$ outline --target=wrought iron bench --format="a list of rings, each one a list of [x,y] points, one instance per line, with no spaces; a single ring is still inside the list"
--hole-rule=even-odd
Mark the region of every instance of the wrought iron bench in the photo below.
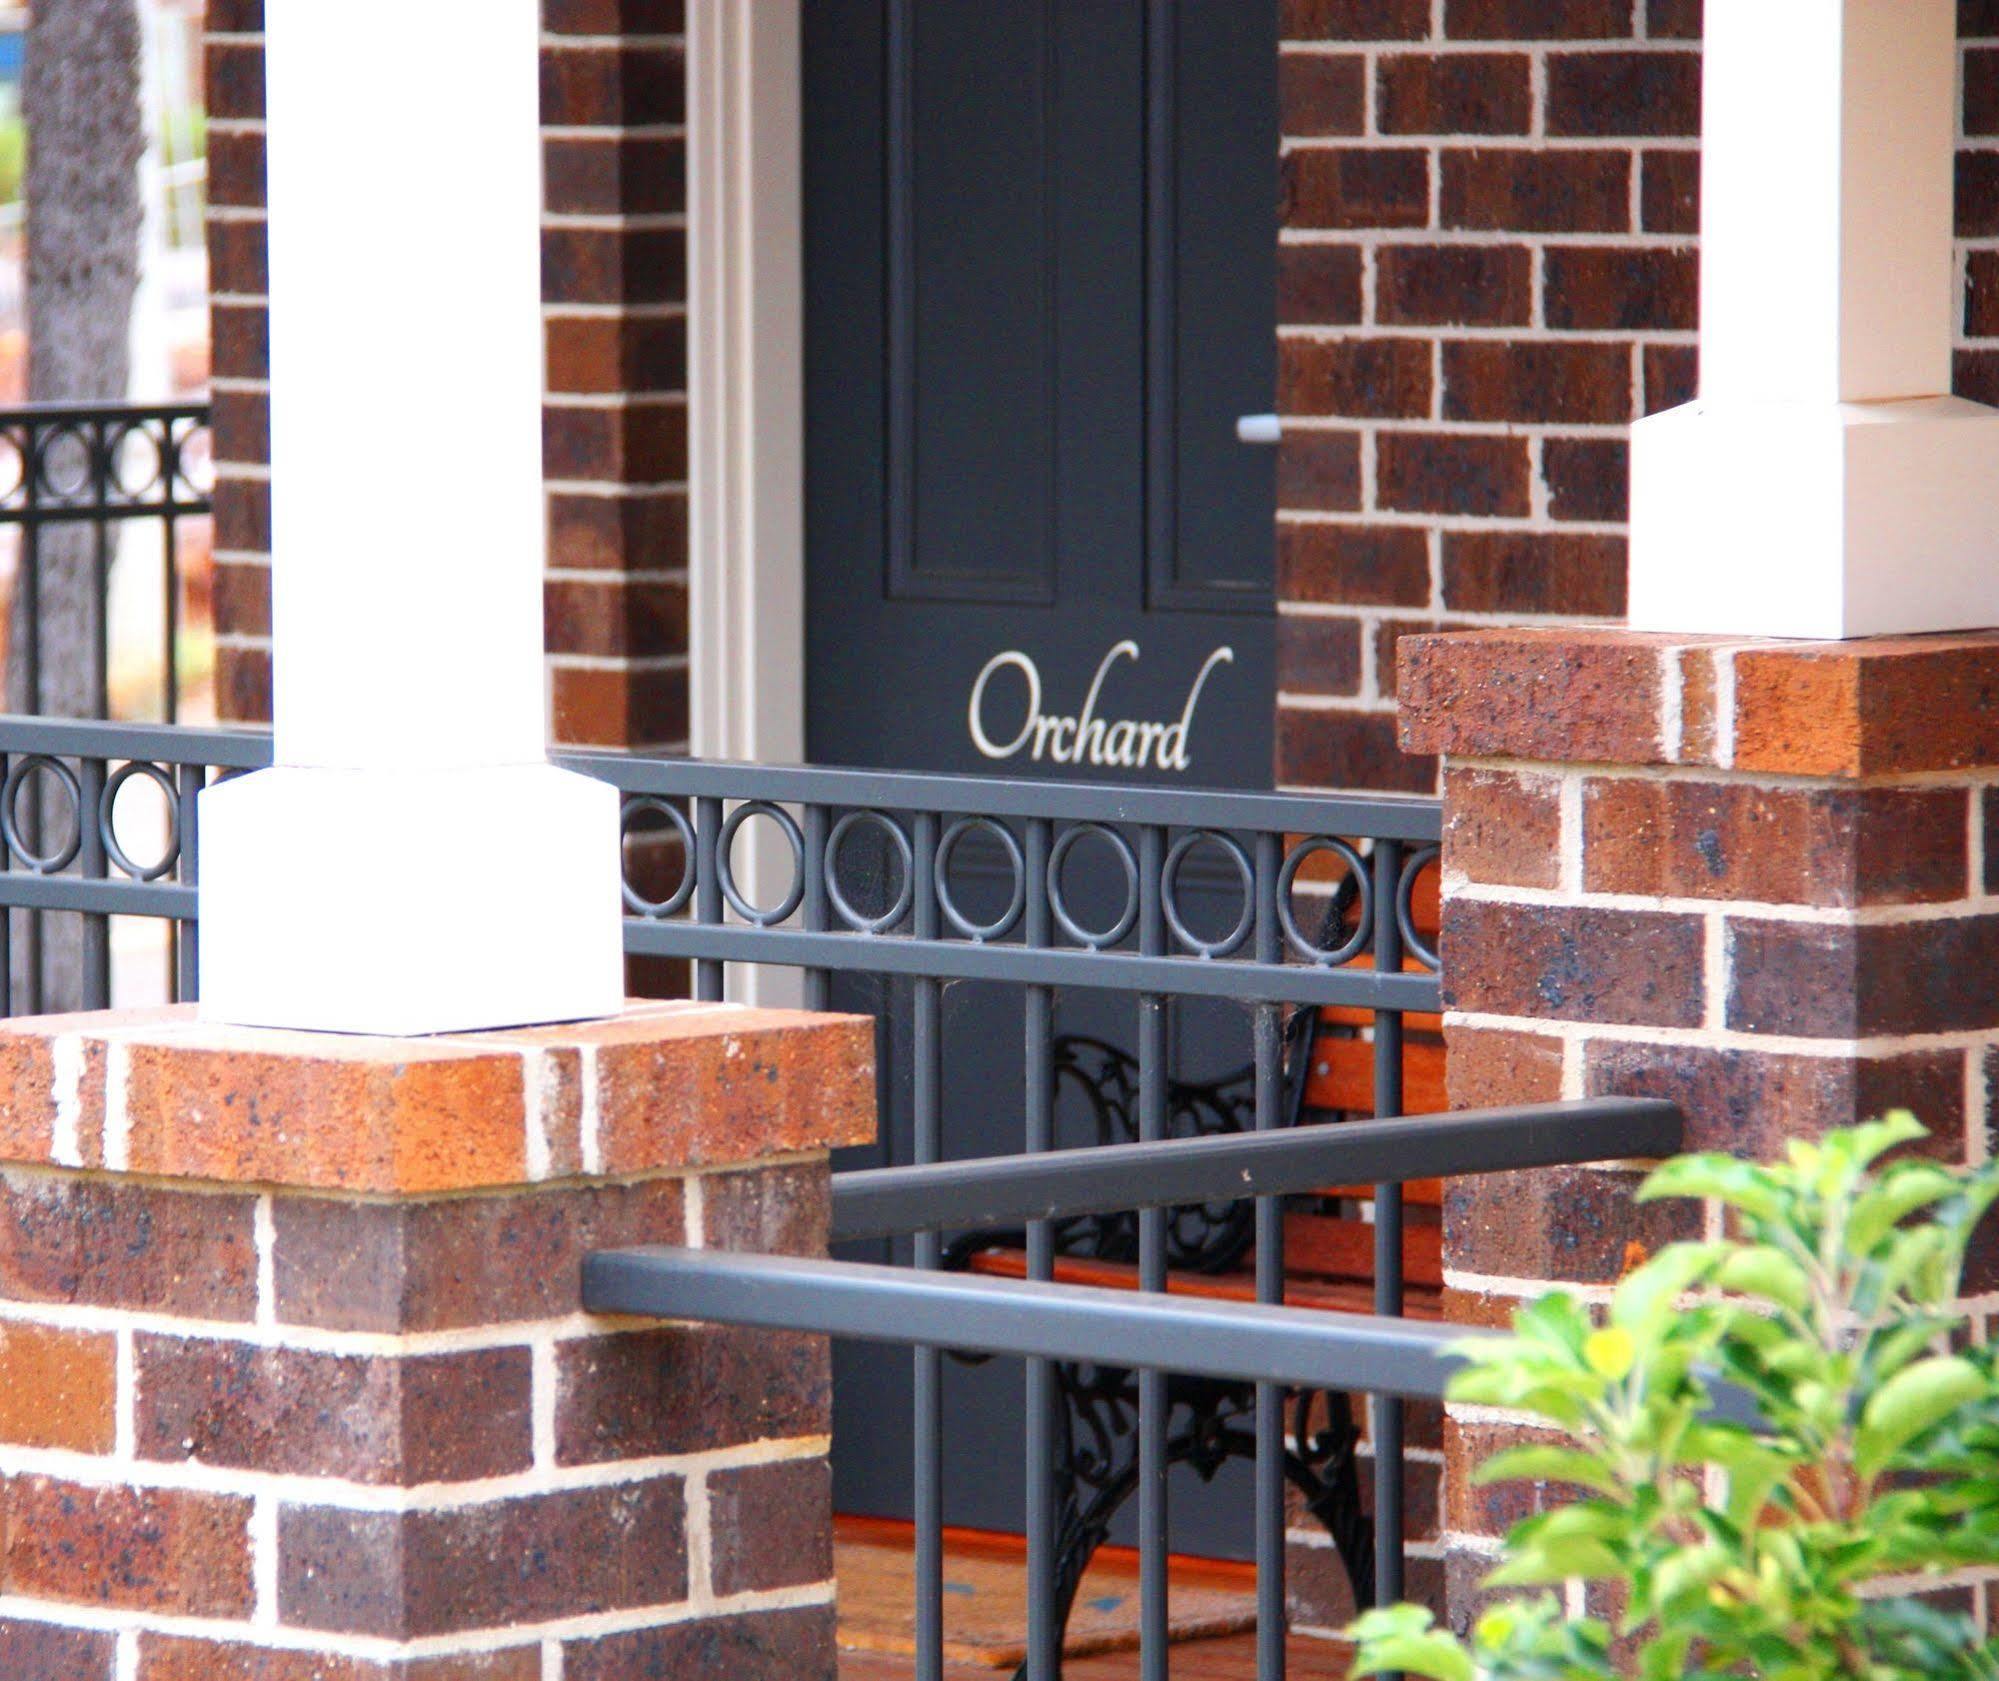
[[[1137,1488],[1138,1378],[1129,1368],[1058,1361],[1054,1371],[1063,1429],[1056,1473],[1058,1608],[1063,1623],[1092,1558]],[[1334,1391],[1295,1392],[1283,1469],[1306,1509],[1331,1537],[1360,1606],[1374,1599],[1374,1524],[1362,1501],[1356,1461],[1361,1439],[1353,1398]],[[1331,1185],[1295,1197],[1284,1216],[1285,1305],[1361,1315],[1375,1310],[1374,1186]],[[1374,1046],[1359,1036],[1371,1022],[1366,1011],[1297,1011],[1286,1028],[1286,1115],[1291,1126],[1333,1123],[1376,1112]],[[1170,1294],[1246,1303],[1256,1301],[1253,1205],[1235,1201],[1175,1207],[1166,1222]],[[1169,1381],[1168,1459],[1210,1481],[1230,1459],[1255,1460],[1254,1384],[1175,1374]],[[1097,1145],[1136,1142],[1140,1069],[1134,1055],[1101,1039],[1068,1035],[1054,1043],[1055,1081],[1090,1115]],[[1055,1283],[1132,1290],[1139,1288],[1138,1216],[1121,1210],[1053,1222]],[[1442,1184],[1434,1179],[1404,1185],[1403,1201],[1414,1217],[1402,1226],[1404,1313],[1415,1320],[1440,1318]],[[1214,1081],[1169,1083],[1169,1130],[1173,1137],[1222,1137],[1254,1128],[1254,1068],[1243,1068]],[[1404,1019],[1402,1107],[1418,1115],[1446,1109],[1440,1017],[1413,1014]],[[1024,1279],[1030,1275],[1024,1232],[978,1232],[963,1237],[947,1251],[946,1267],[990,1277]]]

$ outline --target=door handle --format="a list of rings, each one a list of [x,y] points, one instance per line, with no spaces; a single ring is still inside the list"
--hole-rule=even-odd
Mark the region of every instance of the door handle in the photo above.
[[[1239,415],[1236,424],[1236,434],[1240,443],[1256,445],[1276,445],[1282,441],[1282,421],[1278,415],[1269,413]]]

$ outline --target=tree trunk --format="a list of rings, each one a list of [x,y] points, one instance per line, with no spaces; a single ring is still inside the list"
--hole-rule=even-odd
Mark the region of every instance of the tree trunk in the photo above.
[[[137,284],[142,216],[138,168],[144,148],[138,0],[31,0],[26,40],[22,102],[26,128],[26,285],[29,397],[35,401],[116,402],[128,393],[131,311]],[[35,566],[18,568],[8,662],[8,699],[13,708],[61,716],[92,716],[102,698],[102,577],[110,555],[88,524],[58,524],[41,530]],[[44,917],[40,986],[16,995],[16,1008],[75,1008],[80,1002],[84,930],[77,916]],[[50,842],[60,842],[70,820],[44,777]],[[39,649],[39,678],[31,694],[24,642],[33,636]],[[52,465],[57,479],[68,479],[76,468],[58,454]],[[31,979],[25,958],[13,964],[17,981]],[[26,600],[31,571],[36,575],[35,601]]]

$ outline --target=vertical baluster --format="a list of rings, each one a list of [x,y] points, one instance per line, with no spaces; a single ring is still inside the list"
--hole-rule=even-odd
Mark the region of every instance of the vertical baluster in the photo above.
[[[178,808],[180,841],[177,874],[179,881],[192,888],[198,886],[198,797],[204,785],[205,771],[201,765],[187,764],[177,767]],[[199,922],[192,916],[174,925],[175,984],[173,994],[178,1003],[198,998]]]
[[[178,722],[179,675],[178,642],[180,615],[178,549],[179,539],[172,470],[169,464],[166,485],[166,504],[163,515],[162,541],[164,574],[163,591],[164,624],[163,629],[162,707],[164,720],[169,726]]]
[[[805,846],[804,873],[804,927],[808,932],[821,933],[830,927],[830,903],[826,878],[826,852],[829,829],[829,813],[823,805],[808,805],[803,809],[802,820]],[[806,969],[804,976],[804,1005],[809,1010],[822,1011],[830,1008],[830,971],[822,967]]]
[[[94,630],[91,648],[94,715],[100,719],[110,719],[109,684],[109,585],[111,525],[107,512],[112,499],[110,447],[107,428],[100,422],[88,432],[89,465],[92,507],[96,517],[91,520],[92,581],[90,607]]]
[[[10,907],[0,906],[0,1018],[14,1016],[13,953],[13,932],[14,912]],[[0,837],[0,873],[11,872],[13,867],[12,847]],[[11,759],[5,755],[0,755],[0,787],[4,787],[6,778],[11,768]]]
[[[32,421],[23,430],[23,518],[21,545],[22,582],[15,605],[23,622],[16,627],[23,631],[23,711],[39,716],[42,709],[41,660],[41,487],[45,472],[43,457],[46,441]],[[24,1014],[41,1014],[43,997],[44,913],[31,909],[22,914],[25,996],[21,1001]],[[40,851],[41,841],[39,777],[30,777],[14,816],[30,849]]]
[[[1404,1403],[1398,1398],[1374,1397],[1376,1604],[1399,1602],[1404,1593]],[[1400,1317],[1403,1311],[1403,1193],[1400,1184],[1381,1184],[1375,1190],[1375,1312],[1384,1317]],[[1396,907],[1403,850],[1398,842],[1377,840],[1372,858],[1374,959],[1378,975],[1387,976],[1401,972],[1403,948]],[[1375,1111],[1377,1118],[1397,1118],[1403,1109],[1403,1023],[1400,1011],[1377,1008],[1374,1018]]]
[[[1265,1382],[1256,1387],[1255,1542],[1257,1597],[1257,1681],[1283,1681],[1286,1673],[1285,1440],[1283,1385]],[[1274,1131],[1284,1124],[1281,1005],[1259,1002],[1254,1010],[1255,1127],[1258,1132]],[[1280,932],[1276,911],[1277,880],[1281,862],[1281,836],[1257,834],[1253,859],[1255,924],[1254,957],[1258,963],[1275,964],[1281,960]],[[1285,1265],[1281,1198],[1261,1196],[1255,1203],[1255,1263],[1257,1300],[1262,1303],[1283,1302]]]
[[[1026,1530],[1028,1585],[1028,1681],[1056,1681],[1060,1668],[1060,1610],[1056,1571],[1057,1555],[1056,1456],[1060,1450],[1052,1363],[1045,1359],[1030,1359],[1026,1369]],[[1054,1143],[1053,990],[1043,984],[1025,988],[1025,1149],[1029,1154],[1048,1151]],[[1027,824],[1025,850],[1026,944],[1044,949],[1053,941],[1046,883],[1052,824],[1038,817]],[[1027,1226],[1028,1277],[1047,1281],[1053,1274],[1053,1232],[1047,1221],[1032,1221]]]
[[[935,1348],[919,1348],[914,1355],[914,1468],[915,1567],[917,1602],[916,1663],[918,1681],[941,1681],[943,1630],[941,1353]],[[923,975],[913,985],[913,1160],[918,1164],[934,1163],[941,1157],[941,983]],[[917,812],[913,822],[914,934],[920,940],[935,940],[940,930],[935,871],[939,829],[935,813]],[[934,1271],[941,1263],[941,1234],[926,1231],[914,1239],[914,1264]]]
[[[694,800],[696,852],[694,863],[696,882],[694,901],[696,922],[702,926],[719,927],[723,921],[723,899],[719,869],[719,836],[723,818],[721,800],[703,795]],[[694,963],[695,998],[704,1002],[719,1002],[723,999],[724,979],[722,961],[702,958]]]
[[[103,761],[83,756],[78,763],[79,796],[76,817],[80,842],[79,868],[82,879],[103,882],[110,873],[100,818],[108,767]],[[84,1009],[105,1009],[110,1004],[109,945],[109,915],[90,912],[82,914],[82,1000]]]
[[[1168,1378],[1164,1372],[1152,1368],[1139,1373],[1140,1433],[1138,1471],[1141,1556],[1140,1611],[1140,1670],[1143,1681],[1165,1681],[1169,1671],[1167,1553],[1169,1519],[1167,1477]],[[1140,1140],[1154,1143],[1167,1137],[1169,1076],[1168,1001],[1162,994],[1144,994],[1139,998]],[[1166,928],[1162,908],[1163,832],[1150,826],[1141,831],[1139,852],[1140,944],[1143,955],[1162,956],[1166,950]],[[1141,1290],[1163,1293],[1167,1286],[1166,1210],[1149,1208],[1139,1215]]]

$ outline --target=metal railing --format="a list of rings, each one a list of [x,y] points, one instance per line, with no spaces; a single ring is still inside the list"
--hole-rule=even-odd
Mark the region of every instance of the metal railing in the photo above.
[[[1134,1209],[1135,1294],[1094,1309],[1102,1326],[1185,1324],[1207,1337],[1223,1318],[1270,1332],[1217,1361],[1254,1386],[1253,1430],[1261,1676],[1272,1681],[1283,1669],[1287,1370],[1270,1364],[1276,1342],[1348,1351],[1361,1333],[1348,1321],[1302,1331],[1284,1314],[1283,1194],[1344,1161],[1373,1181],[1373,1308],[1391,1321],[1404,1311],[1402,1181],[1435,1174],[1431,1154],[1399,1155],[1401,1138],[1459,1139],[1439,1121],[1380,1139],[1357,1128],[1297,1135],[1285,1051],[1290,1014],[1333,1005],[1367,1024],[1377,1118],[1402,1113],[1403,1016],[1440,1008],[1437,960],[1414,914],[1419,880],[1437,859],[1442,813],[1434,800],[1328,799],[591,756],[562,760],[624,793],[628,953],[688,960],[697,997],[720,999],[728,963],[802,967],[808,1005],[825,1006],[837,975],[893,977],[908,991],[909,1151],[887,1176],[839,1175],[837,1197],[849,1228],[913,1233],[914,1273],[897,1276],[907,1304],[1041,1299],[1058,1318],[1082,1297],[1052,1284],[1065,1219],[1081,1207]],[[173,930],[168,993],[194,995],[197,794],[217,777],[268,763],[266,735],[0,718],[0,899],[6,938],[28,938],[48,911],[80,912],[94,931],[85,1007],[113,1002],[104,931],[112,917],[163,918]],[[957,982],[1006,982],[1019,989],[1022,1090],[985,1100],[1018,1116],[1020,1156],[1001,1163],[943,1165],[944,991]],[[1107,1362],[1113,1345],[1079,1335],[1024,1349],[1030,1676],[1060,1674],[1057,1555],[1077,1527],[1076,1487],[1061,1477],[1065,1361]],[[1056,1153],[1057,999],[1075,993],[1130,1001],[1134,1034],[1128,1148]],[[1163,1675],[1168,1625],[1168,1477],[1173,1396],[1166,1369],[1134,1357],[1141,1631],[1147,1676]],[[917,1673],[935,1677],[942,1663],[943,1417],[939,1339],[912,1335]],[[1248,1014],[1250,1053],[1237,1101],[1197,1124],[1217,1140],[1167,1143],[1187,1122],[1170,1039],[1176,1005],[1221,999]],[[1167,1295],[1169,1265],[1183,1266],[1172,1210],[1248,1195],[1254,1216],[1229,1226],[1254,1273],[1255,1309],[1204,1310]],[[1368,1589],[1384,1601],[1403,1594],[1403,1390],[1379,1382],[1371,1406],[1375,1494]],[[1024,1220],[1028,1296],[997,1281],[945,1273],[944,1233],[990,1222]],[[735,853],[753,823],[790,867],[754,901]],[[138,845],[124,805],[152,788],[152,845]],[[1212,904],[1229,897],[1229,914],[1207,927],[1186,886],[1199,876]],[[982,850],[987,904],[974,908],[962,864]],[[1589,1137],[1603,1154],[1644,1154],[1630,1135]],[[1332,1384],[1362,1376],[1330,1355],[1310,1368]],[[1096,888],[1079,891],[1078,848],[1095,852]],[[987,1326],[946,1342],[1014,1346]],[[820,1289],[777,1262],[760,1277]],[[1425,1346],[1428,1334],[1407,1326],[1395,1347]]]
[[[136,564],[140,552],[123,538],[137,525],[152,524],[159,538],[157,708],[167,723],[177,718],[183,679],[180,644],[186,587],[183,545],[187,521],[212,514],[212,445],[208,404],[38,404],[0,410],[0,526],[18,531],[10,638],[18,670],[14,700],[32,710],[76,711],[79,698],[100,718],[112,715],[112,561]],[[71,623],[81,620],[88,664],[63,706],[51,691],[52,669],[45,657],[46,624],[53,606]]]

